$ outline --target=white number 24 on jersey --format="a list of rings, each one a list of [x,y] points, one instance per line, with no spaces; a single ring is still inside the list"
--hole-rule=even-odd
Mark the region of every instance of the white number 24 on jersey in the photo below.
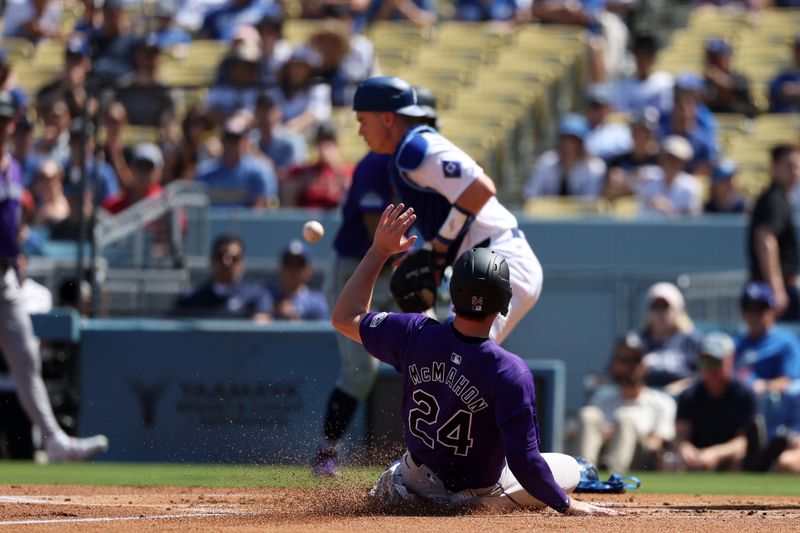
[[[417,388],[413,393],[412,397],[417,407],[409,410],[408,421],[409,431],[423,442],[430,448],[434,448],[436,442],[454,449],[455,455],[466,456],[473,443],[471,435],[472,412],[463,409],[458,411],[438,428],[435,432],[435,439],[429,435],[438,420],[440,408],[435,397]],[[428,426],[427,430],[423,429],[423,425]]]

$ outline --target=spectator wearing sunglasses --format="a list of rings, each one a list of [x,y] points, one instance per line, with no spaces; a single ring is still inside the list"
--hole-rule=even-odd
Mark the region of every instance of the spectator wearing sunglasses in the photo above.
[[[262,323],[270,320],[272,313],[272,300],[268,292],[256,285],[243,282],[245,269],[244,247],[240,238],[230,235],[222,235],[215,240],[212,247],[210,261],[211,279],[181,295],[175,303],[174,314],[181,317],[247,319]]]
[[[647,316],[642,334],[645,345],[646,354],[643,361],[646,369],[645,379],[648,386],[662,388],[671,395],[676,396],[688,386],[695,373],[699,339],[694,333],[694,326],[686,310],[683,296],[680,290],[672,283],[661,282],[650,287],[647,294]]]
[[[734,362],[735,348],[733,340],[726,333],[712,331],[703,338],[698,359],[699,375],[693,384],[679,396],[678,403],[675,446],[682,468],[699,471],[739,470],[746,455],[748,446],[747,433],[752,426],[756,415],[756,399],[752,391],[736,379],[734,372]]]

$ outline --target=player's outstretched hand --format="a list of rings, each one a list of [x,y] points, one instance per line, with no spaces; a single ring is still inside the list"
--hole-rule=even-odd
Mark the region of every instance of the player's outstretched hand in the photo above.
[[[622,514],[620,511],[587,502],[580,501],[573,498],[572,497],[570,506],[565,515],[578,516],[617,516]]]
[[[416,240],[416,236],[407,237],[406,232],[416,219],[413,208],[405,209],[403,202],[396,205],[390,204],[385,210],[382,215],[376,230],[373,242],[373,247],[385,254],[387,257],[407,250],[412,247]]]

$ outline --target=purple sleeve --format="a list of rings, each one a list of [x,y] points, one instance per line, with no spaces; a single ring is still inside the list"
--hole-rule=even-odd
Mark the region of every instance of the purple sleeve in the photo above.
[[[371,355],[395,368],[399,373],[404,371],[406,360],[406,349],[408,345],[408,340],[415,330],[419,329],[419,325],[427,320],[426,315],[381,312],[379,313],[368,313],[362,320],[359,326],[361,340],[364,347]]]
[[[508,465],[514,475],[527,492],[556,511],[563,513],[569,508],[570,500],[566,493],[555,481],[549,466],[540,453],[533,378],[529,371],[525,371],[507,386],[501,388],[496,401],[495,414]]]

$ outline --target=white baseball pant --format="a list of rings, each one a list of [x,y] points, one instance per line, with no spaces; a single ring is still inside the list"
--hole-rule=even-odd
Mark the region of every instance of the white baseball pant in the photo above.
[[[506,510],[518,508],[543,508],[545,504],[526,491],[506,465],[495,485],[476,489],[469,489],[454,493],[446,489],[443,482],[425,465],[415,463],[407,451],[401,458],[393,463],[381,476],[371,494],[391,503],[398,504],[414,501],[419,498],[441,505],[484,505]],[[580,481],[580,466],[572,456],[555,453],[543,453],[542,456],[549,465],[556,483],[567,492],[573,491]]]
[[[58,425],[52,410],[47,390],[41,375],[41,362],[37,338],[34,335],[31,321],[21,299],[21,289],[15,270],[8,267],[0,278],[0,347],[15,385],[17,397],[24,411],[34,425],[38,426],[44,439],[63,433]]]

